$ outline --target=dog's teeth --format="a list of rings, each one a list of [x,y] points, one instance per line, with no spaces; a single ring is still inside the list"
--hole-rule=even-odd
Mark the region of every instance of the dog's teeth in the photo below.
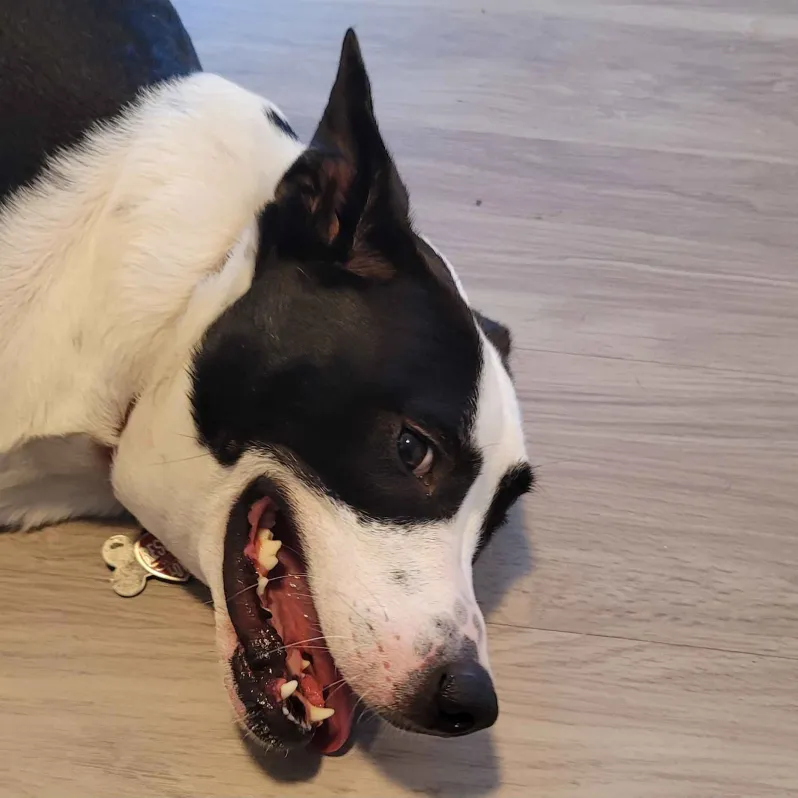
[[[262,597],[264,594],[269,581],[267,577],[261,576],[259,575],[257,579],[257,585],[256,592],[259,597]]]
[[[335,710],[331,708],[326,708],[309,705],[308,708],[308,717],[311,723],[320,723],[330,718],[335,714]]]
[[[266,556],[268,557],[259,558],[258,562],[263,569],[267,572],[271,570],[278,565],[278,558],[275,556]]]
[[[282,700],[286,700],[297,690],[298,686],[298,680],[293,680],[285,683],[281,686],[280,691],[281,696]]]
[[[303,672],[307,670],[311,665],[310,661],[307,660],[303,658],[301,662],[301,669]]]
[[[278,564],[277,554],[282,545],[282,541],[277,540],[273,540],[270,530],[261,530],[259,533],[258,563],[267,573]]]
[[[271,556],[276,556],[282,545],[282,541],[269,539],[260,541],[260,557]]]

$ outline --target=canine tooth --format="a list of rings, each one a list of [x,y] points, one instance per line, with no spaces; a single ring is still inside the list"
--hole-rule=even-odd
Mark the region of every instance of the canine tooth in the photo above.
[[[273,540],[273,534],[271,530],[272,529],[262,528],[258,530],[258,540],[261,545],[267,541]]]
[[[303,658],[301,662],[301,669],[303,672],[307,670],[311,665],[311,662]]]
[[[280,693],[282,700],[286,700],[297,690],[298,686],[298,680],[293,680],[287,682],[282,685],[280,689]]]
[[[335,710],[331,708],[326,708],[309,705],[308,708],[308,718],[313,723],[320,723],[335,715]]]
[[[262,597],[265,591],[269,581],[267,577],[261,576],[259,575],[257,579],[257,585],[256,592],[259,597]]]

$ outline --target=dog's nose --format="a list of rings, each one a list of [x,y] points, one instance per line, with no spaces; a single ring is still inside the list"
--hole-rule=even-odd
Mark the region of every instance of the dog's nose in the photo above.
[[[498,702],[490,675],[480,664],[473,660],[464,660],[448,664],[440,671],[436,698],[438,714],[437,722],[439,730],[451,734],[466,734],[490,727],[495,723],[498,715]]]
[[[427,733],[449,737],[469,734],[492,726],[498,717],[498,702],[490,675],[479,663],[471,659],[465,659],[448,663],[434,670],[426,677],[424,685],[417,695],[410,713],[411,719]]]

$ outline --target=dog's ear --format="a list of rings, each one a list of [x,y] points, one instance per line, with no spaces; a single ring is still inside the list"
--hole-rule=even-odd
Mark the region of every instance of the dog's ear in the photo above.
[[[386,230],[408,227],[409,204],[407,193],[380,134],[373,107],[370,83],[355,32],[350,28],[344,38],[337,75],[326,108],[309,147],[287,172],[277,188],[272,214],[279,214],[268,226],[279,231],[278,246],[285,255],[334,261],[361,277],[386,279],[393,271],[386,260],[375,257],[369,234],[375,227],[380,228],[380,240],[384,242]]]
[[[475,310],[473,312],[477,322],[487,338],[497,349],[505,366],[508,367],[512,346],[512,337],[509,329],[502,324],[487,317]]]
[[[353,163],[360,163],[365,159],[387,155],[378,130],[374,111],[370,82],[355,32],[351,28],[346,32],[342,46],[336,78],[324,112],[312,140],[312,145],[317,148],[338,151]]]

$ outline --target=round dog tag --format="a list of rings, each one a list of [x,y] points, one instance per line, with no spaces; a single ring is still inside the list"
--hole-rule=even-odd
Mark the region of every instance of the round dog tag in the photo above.
[[[134,545],[135,556],[140,565],[149,573],[158,578],[163,580],[183,583],[189,581],[191,575],[180,563],[163,545],[155,536],[144,530]]]

